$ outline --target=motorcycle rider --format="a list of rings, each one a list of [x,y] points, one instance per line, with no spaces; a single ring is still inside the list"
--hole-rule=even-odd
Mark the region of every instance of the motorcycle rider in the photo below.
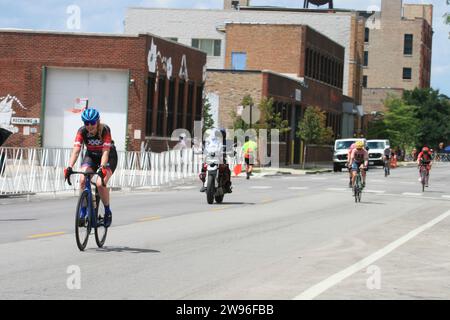
[[[213,128],[207,131],[208,136],[206,137],[204,145],[205,145],[204,153],[205,157],[214,152],[215,157],[219,157],[220,168],[223,168],[224,188],[226,193],[232,193],[231,182],[231,171],[227,162],[226,157],[226,138],[226,130],[222,129],[221,130]],[[207,188],[206,173],[208,165],[204,162],[202,167],[202,171],[199,176],[200,180],[204,183],[203,184],[199,192],[206,192]]]

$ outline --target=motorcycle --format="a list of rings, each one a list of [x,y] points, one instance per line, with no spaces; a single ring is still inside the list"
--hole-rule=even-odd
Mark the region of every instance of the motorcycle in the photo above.
[[[205,167],[206,175],[205,179],[206,183],[206,192],[207,200],[208,204],[213,204],[215,199],[218,204],[222,203],[224,198],[225,194],[232,192],[231,188],[231,184],[227,175],[231,175],[230,170],[228,164],[220,163],[219,159],[214,152],[213,153],[209,153],[206,159]]]

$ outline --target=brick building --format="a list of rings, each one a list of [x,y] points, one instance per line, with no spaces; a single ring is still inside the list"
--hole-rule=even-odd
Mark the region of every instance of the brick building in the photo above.
[[[227,43],[225,62],[226,70],[208,69],[205,89],[215,102],[219,111],[218,121],[221,127],[232,127],[232,113],[236,112],[245,95],[250,94],[256,104],[264,97],[274,99],[274,109],[282,115],[283,120],[288,120],[291,132],[281,136],[280,159],[282,164],[299,164],[302,150],[300,139],[294,134],[307,106],[317,106],[327,113],[327,126],[332,127],[336,137],[341,134],[343,119],[343,106],[344,100],[343,91],[344,48],[308,26],[298,25],[264,24],[230,23],[226,25]]]
[[[433,27],[432,26],[433,6],[424,4],[403,4],[403,0],[382,0],[381,12],[375,12],[367,19],[365,31],[365,51],[363,85],[363,103],[366,112],[385,111],[383,102],[389,92],[398,95],[404,90],[411,90],[415,88],[430,88]]]
[[[143,8],[135,7],[127,9],[125,21],[125,34],[133,34],[144,32],[149,32],[173,39],[183,44],[199,48],[208,53],[207,63],[208,69],[226,69],[226,51],[228,47],[226,36],[226,24],[230,22],[240,23],[308,25],[345,48],[343,79],[343,94],[352,98],[356,104],[361,104],[362,98],[362,67],[364,48],[364,30],[366,18],[366,14],[354,10],[332,9],[322,10],[250,6],[248,0],[240,0],[238,10],[231,5],[232,0],[224,0],[224,10]],[[285,73],[281,70],[272,69],[276,72]]]
[[[72,147],[76,131],[81,126],[80,111],[88,102],[89,106],[98,108],[102,116],[102,121],[110,125],[118,150],[139,150],[145,142],[154,151],[168,150],[171,132],[178,127],[192,131],[194,120],[201,120],[201,104],[205,75],[206,53],[149,34],[132,36],[0,30],[0,114],[4,125],[8,126],[16,132],[8,140],[6,146],[32,147],[41,145],[45,147]]]

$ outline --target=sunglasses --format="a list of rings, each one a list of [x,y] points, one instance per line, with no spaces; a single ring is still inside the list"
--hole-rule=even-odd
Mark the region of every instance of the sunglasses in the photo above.
[[[97,121],[88,121],[84,122],[85,126],[93,126],[97,124]]]

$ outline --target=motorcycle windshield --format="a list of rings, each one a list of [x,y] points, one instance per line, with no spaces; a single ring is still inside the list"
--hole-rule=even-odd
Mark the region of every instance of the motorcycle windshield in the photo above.
[[[215,142],[214,140],[212,141],[207,142],[205,150],[206,150],[207,155],[214,153],[217,157],[221,151],[221,148],[222,146],[220,142],[216,140]]]

